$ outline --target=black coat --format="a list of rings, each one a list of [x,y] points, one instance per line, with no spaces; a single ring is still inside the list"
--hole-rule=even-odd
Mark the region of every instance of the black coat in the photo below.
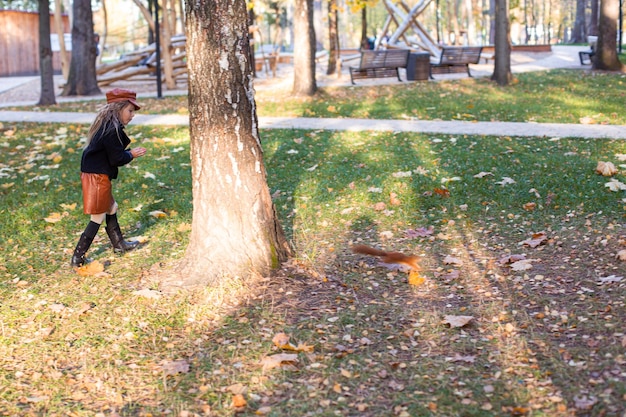
[[[130,138],[127,136],[122,127],[117,128],[111,126],[105,131],[101,128],[94,136],[90,143],[83,151],[81,162],[81,172],[101,174],[107,174],[110,179],[116,179],[118,175],[118,167],[130,163],[133,158],[129,150],[126,149],[130,143]]]

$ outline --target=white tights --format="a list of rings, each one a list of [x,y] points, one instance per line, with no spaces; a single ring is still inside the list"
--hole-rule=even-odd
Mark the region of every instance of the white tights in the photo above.
[[[111,215],[116,214],[116,213],[118,209],[118,204],[115,202],[110,212],[106,213],[96,214],[92,214],[90,219],[91,221],[100,225],[104,222],[105,219],[107,214]]]

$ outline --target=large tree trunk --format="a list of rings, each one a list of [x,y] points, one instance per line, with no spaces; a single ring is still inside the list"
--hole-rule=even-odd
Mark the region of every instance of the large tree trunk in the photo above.
[[[267,184],[254,98],[252,69],[249,60],[250,49],[246,4],[244,0],[198,0],[186,3],[186,20],[189,79],[189,98],[193,207],[192,231],[186,253],[177,271],[183,286],[216,285],[224,279],[236,276],[246,278],[256,272],[264,274],[279,266],[289,256],[289,248],[277,219]]]
[[[95,62],[96,60],[96,46],[94,42],[93,18],[90,0],[74,0],[73,5],[72,48],[70,67],[67,84],[65,84],[62,95],[67,96],[83,95],[84,96],[100,94],[101,92],[98,86],[97,82]]]
[[[52,105],[56,104],[54,88],[53,69],[53,56],[50,37],[50,7],[49,0],[38,0],[39,16],[39,49],[40,67],[41,87],[40,98],[37,104],[43,106]]]
[[[495,55],[494,72],[491,79],[495,81],[502,86],[507,85],[512,81],[511,64],[510,56],[511,54],[511,45],[510,34],[508,0],[496,0],[496,25],[495,50]]]
[[[315,36],[313,20],[313,0],[296,0],[295,6],[294,19],[295,38],[294,43],[294,78],[293,93],[297,96],[310,96],[316,94],[317,88],[315,74]]]
[[[574,25],[571,40],[572,43],[581,43],[586,42],[586,38],[585,31],[586,30],[585,23],[585,0],[576,0],[576,13]]]
[[[327,75],[334,74],[337,70],[337,66],[340,56],[338,25],[338,9],[337,0],[328,0],[328,17],[329,39],[329,57],[328,62]]]
[[[599,32],[595,54],[593,60],[593,69],[617,71],[624,71],[625,67],[619,60],[617,53],[617,23],[619,12],[619,0],[601,0],[599,23]]]

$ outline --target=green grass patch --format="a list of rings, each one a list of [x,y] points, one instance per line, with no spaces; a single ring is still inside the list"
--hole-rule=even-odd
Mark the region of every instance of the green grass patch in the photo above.
[[[268,181],[281,222],[295,248],[295,257],[273,276],[256,282],[230,280],[221,287],[154,299],[142,294],[158,289],[149,272],[155,265],[172,263],[184,254],[190,228],[192,207],[188,129],[129,126],[134,142],[146,147],[149,155],[123,168],[113,188],[120,205],[120,223],[127,236],[144,236],[146,244],[125,256],[114,256],[103,229],[88,255],[105,264],[105,273],[84,277],[69,270],[69,258],[88,219],[82,212],[79,173],[81,142],[87,126],[71,125],[3,124],[0,134],[0,382],[0,413],[8,415],[144,416],[151,415],[234,415],[233,397],[240,392],[248,403],[239,415],[331,415],[568,416],[580,413],[594,416],[623,414],[626,394],[625,305],[624,263],[615,256],[626,247],[626,192],[612,192],[604,185],[611,180],[594,173],[597,161],[610,161],[624,171],[625,141],[435,135],[414,133],[271,130],[262,132]],[[379,264],[375,258],[350,253],[349,246],[356,242],[421,256],[425,284],[408,286],[406,272]],[[312,352],[298,353],[294,367],[262,369],[262,359],[281,352],[271,341],[281,331],[291,336],[292,343],[314,346]],[[474,317],[468,325],[458,329],[447,324],[447,315]],[[523,243],[541,231],[546,238],[536,248]],[[527,267],[505,262],[512,255],[525,255]],[[150,214],[158,209],[168,216],[157,218]],[[622,171],[613,178],[626,184]]]
[[[555,70],[517,74],[514,83],[502,88],[486,78],[470,78],[432,82],[396,83],[382,86],[323,88],[314,98],[294,98],[289,92],[273,89],[259,91],[256,95],[258,116],[394,119],[536,122],[543,123],[595,123],[625,125],[626,121],[623,105],[625,101],[626,75],[577,69],[573,70]],[[142,113],[166,114],[188,114],[186,96],[168,96],[161,99],[142,99]],[[46,111],[94,112],[100,106],[100,102],[87,101],[61,104],[45,108]]]

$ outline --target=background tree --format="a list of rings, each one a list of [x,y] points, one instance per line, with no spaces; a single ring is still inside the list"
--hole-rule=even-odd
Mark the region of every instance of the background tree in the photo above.
[[[510,58],[511,52],[510,27],[508,11],[508,0],[496,0],[495,21],[496,19],[495,34],[495,47],[494,72],[491,79],[495,81],[501,86],[507,85],[512,81],[511,62]]]
[[[293,93],[300,96],[305,95],[307,96],[314,95],[317,90],[315,74],[315,47],[316,43],[313,18],[313,0],[296,0],[295,4],[294,21],[294,76]]]
[[[254,99],[253,77],[249,59],[249,33],[245,0],[199,0],[185,3],[189,80],[189,94],[193,211],[192,227],[189,244],[177,273],[185,285],[213,285],[228,277],[239,276],[244,278],[255,272],[264,274],[288,258],[289,248],[277,218],[268,187]]]
[[[600,70],[624,71],[624,66],[619,60],[617,53],[617,22],[619,14],[619,0],[601,0],[600,6],[599,29],[596,52],[593,58],[593,63],[592,68]]]
[[[581,43],[586,42],[586,36],[585,13],[585,0],[576,0],[576,12],[574,26],[572,33],[571,40],[570,38],[571,43]]]
[[[69,74],[67,82],[64,87],[62,94],[64,96],[69,96],[80,95],[87,96],[101,93],[97,83],[95,63],[96,59],[96,45],[94,41],[93,18],[90,0],[74,0],[73,5],[72,44],[72,49]]]
[[[56,104],[53,74],[53,56],[50,37],[50,5],[49,0],[39,0],[39,51],[41,87],[40,98],[37,104],[44,106]]]
[[[338,71],[337,64],[340,58],[339,32],[338,31],[338,9],[337,0],[328,0],[328,22],[329,44],[329,57],[328,62],[327,75],[333,74]]]
[[[55,28],[58,38],[59,44],[59,51],[61,62],[61,69],[63,77],[66,81],[68,79],[69,73],[70,62],[67,55],[67,50],[65,42],[64,30],[64,26],[62,20],[62,12],[63,8],[62,5],[61,0],[55,0],[54,2],[55,6],[54,10],[55,10],[54,16]]]
[[[598,36],[598,30],[599,8],[599,0],[590,0],[591,10],[589,25],[588,30],[588,35],[594,36]]]

